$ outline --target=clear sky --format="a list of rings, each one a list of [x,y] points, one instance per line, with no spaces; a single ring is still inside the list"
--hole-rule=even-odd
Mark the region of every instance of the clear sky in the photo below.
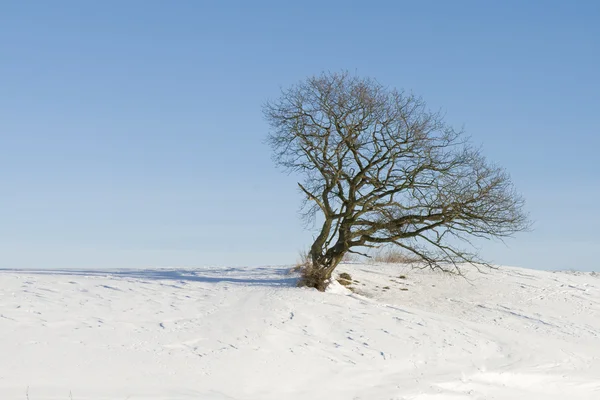
[[[268,128],[260,110],[263,103],[284,88],[316,73],[344,69],[423,96],[433,109],[442,109],[451,123],[464,128],[490,159],[507,168],[521,193],[525,194],[535,229],[503,244],[483,243],[482,255],[500,264],[534,268],[600,270],[600,137],[600,1],[238,1],[15,1],[0,0],[0,268],[118,267],[287,264],[296,261],[298,251],[310,245],[312,232],[304,230],[298,214],[300,199],[295,178],[275,169],[264,141]]]

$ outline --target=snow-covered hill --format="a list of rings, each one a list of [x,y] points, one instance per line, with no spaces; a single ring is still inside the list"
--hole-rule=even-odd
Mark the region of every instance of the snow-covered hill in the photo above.
[[[425,270],[411,270],[408,266],[345,264],[338,269],[353,276],[353,293],[337,286],[328,294],[294,287],[295,278],[284,268],[222,268],[101,271],[0,271],[0,400],[91,399],[205,399],[209,400],[356,399],[450,399],[600,399],[600,276],[590,273],[557,273],[510,268],[488,271],[483,275],[470,270],[466,280]]]

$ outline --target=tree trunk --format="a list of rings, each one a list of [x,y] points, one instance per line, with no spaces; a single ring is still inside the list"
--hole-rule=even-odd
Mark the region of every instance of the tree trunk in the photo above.
[[[305,286],[312,287],[322,291],[324,291],[330,282],[333,272],[341,261],[345,252],[335,251],[333,248],[324,255],[311,252],[312,266],[305,271],[303,276],[302,283]]]

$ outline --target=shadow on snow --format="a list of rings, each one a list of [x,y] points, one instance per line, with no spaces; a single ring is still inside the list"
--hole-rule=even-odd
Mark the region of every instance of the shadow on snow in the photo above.
[[[0,268],[0,273],[19,273],[45,275],[51,275],[104,277],[128,279],[174,281],[183,283],[190,282],[218,283],[223,282],[262,286],[295,286],[298,278],[289,272],[289,268],[273,267],[245,268],[217,267],[210,268],[184,269],[158,268],[154,269],[108,269],[104,270],[94,269],[53,269],[43,270],[21,269],[8,269]]]

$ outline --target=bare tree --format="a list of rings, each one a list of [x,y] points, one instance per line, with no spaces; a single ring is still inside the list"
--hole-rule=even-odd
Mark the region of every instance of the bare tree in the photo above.
[[[272,129],[268,138],[277,164],[287,170],[301,174],[304,180],[298,184],[305,198],[304,217],[313,221],[320,212],[323,223],[310,249],[311,267],[305,272],[304,283],[323,291],[336,267],[347,252],[361,254],[358,249],[394,244],[416,256],[431,268],[457,272],[461,263],[484,263],[478,256],[472,243],[473,238],[502,238],[527,229],[529,222],[523,209],[524,201],[515,191],[508,175],[501,169],[487,162],[477,149],[472,148],[462,133],[447,125],[439,113],[430,112],[421,98],[382,86],[374,80],[352,76],[347,73],[326,73],[308,79],[284,91],[278,99],[264,105],[264,114]]]

